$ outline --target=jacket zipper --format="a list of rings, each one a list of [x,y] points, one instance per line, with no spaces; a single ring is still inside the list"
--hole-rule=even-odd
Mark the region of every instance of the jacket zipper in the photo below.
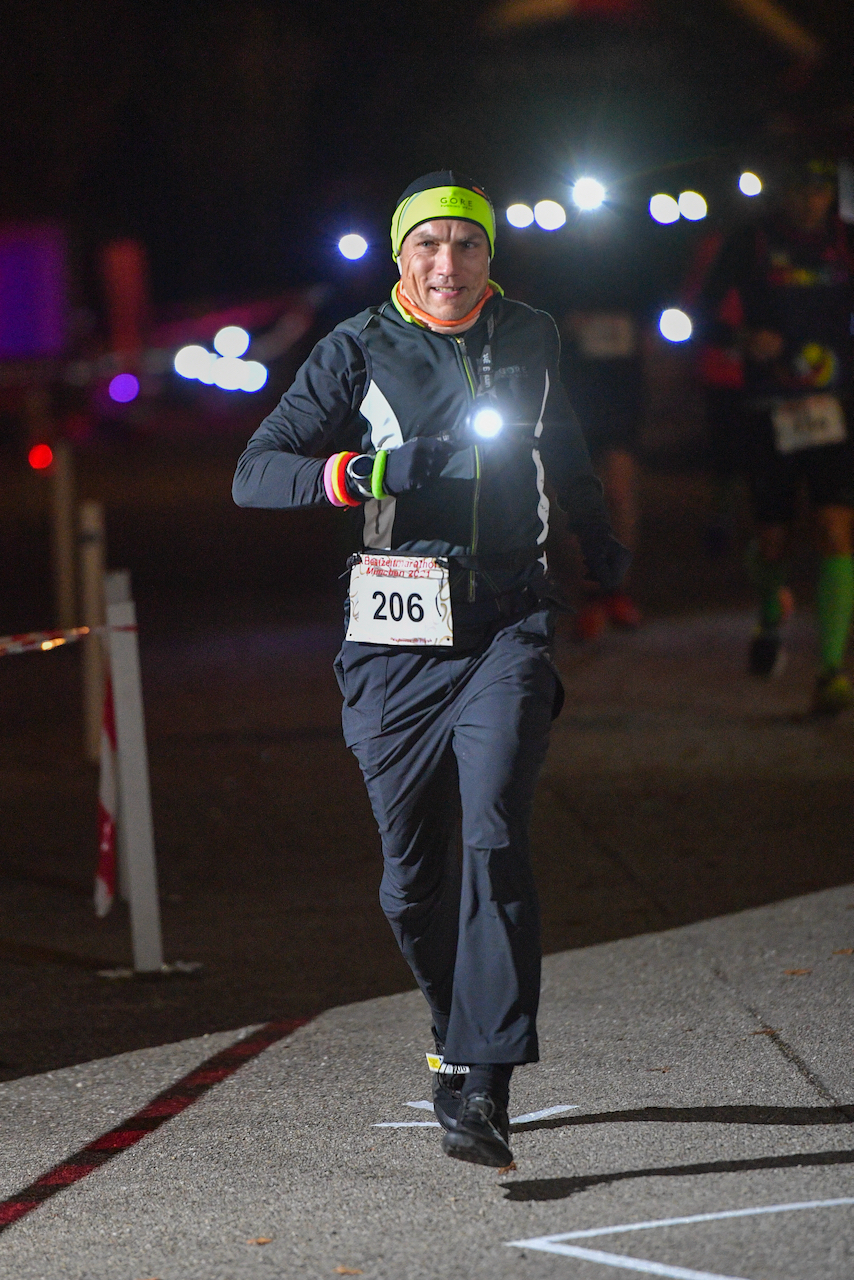
[[[478,510],[481,485],[481,460],[479,447],[474,444],[475,482],[472,517],[471,554],[476,555],[479,537],[479,529]],[[473,374],[466,350],[465,341],[461,336],[454,339],[457,346],[463,370],[473,402],[476,396],[476,390]],[[474,603],[476,594],[476,572],[473,568],[468,571],[468,603]]]

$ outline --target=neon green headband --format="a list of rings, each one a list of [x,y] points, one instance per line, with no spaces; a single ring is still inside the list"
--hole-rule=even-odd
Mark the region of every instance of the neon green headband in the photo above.
[[[494,255],[495,233],[495,221],[494,212],[488,199],[477,192],[463,187],[446,186],[427,189],[410,196],[398,206],[392,218],[391,231],[393,258],[398,259],[404,238],[414,228],[424,222],[439,218],[459,218],[474,222],[484,230],[489,242],[490,256]]]

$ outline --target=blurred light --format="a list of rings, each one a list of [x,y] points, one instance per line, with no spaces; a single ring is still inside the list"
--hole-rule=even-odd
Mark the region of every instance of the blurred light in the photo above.
[[[242,356],[249,346],[250,336],[245,330],[238,326],[227,326],[217,332],[212,343],[220,356],[236,358]]]
[[[530,226],[534,220],[534,214],[530,207],[522,203],[517,203],[508,207],[505,215],[509,224],[517,228],[525,228]]]
[[[762,183],[759,177],[755,174],[749,171],[745,171],[740,176],[738,185],[742,193],[746,196],[752,197],[761,193],[762,189]]]
[[[34,469],[44,469],[50,466],[53,461],[53,452],[50,446],[45,443],[38,443],[29,450],[28,457],[29,465]]]
[[[676,200],[670,195],[659,193],[650,198],[649,211],[651,217],[660,224],[669,224],[678,220],[680,216],[680,207]]]
[[[489,439],[496,437],[504,426],[502,416],[495,408],[487,407],[479,410],[475,413],[472,423],[473,431],[482,438]]]
[[[200,378],[203,372],[207,371],[214,358],[210,352],[198,345],[190,345],[178,351],[174,359],[174,368],[180,376],[190,379]]]
[[[338,248],[341,254],[348,260],[357,260],[363,257],[368,248],[368,243],[360,234],[352,233],[343,236],[338,243]]]
[[[140,385],[136,376],[130,373],[121,373],[112,378],[108,386],[108,392],[111,399],[118,403],[124,404],[133,401],[139,393]]]
[[[691,337],[693,327],[690,318],[681,310],[674,308],[664,310],[659,321],[659,329],[664,338],[672,342],[683,342]]]
[[[230,391],[242,389],[244,362],[238,358],[227,356],[215,361],[212,371],[212,381],[221,389]]]
[[[692,221],[701,220],[707,215],[708,209],[707,203],[700,193],[688,190],[681,193],[678,202],[679,211],[683,217]]]
[[[550,231],[558,229],[566,223],[566,213],[562,206],[553,200],[541,200],[534,207],[534,217],[538,225],[544,230]]]
[[[604,202],[606,195],[605,189],[599,181],[591,177],[581,177],[574,184],[572,188],[572,200],[580,210],[587,211],[599,208]]]
[[[266,384],[268,372],[264,365],[256,361],[243,361],[241,389],[246,392],[254,392],[259,390]]]

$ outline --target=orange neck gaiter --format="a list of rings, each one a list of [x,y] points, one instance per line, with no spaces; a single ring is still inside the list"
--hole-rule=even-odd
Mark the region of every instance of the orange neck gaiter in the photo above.
[[[402,309],[420,323],[430,328],[438,328],[441,332],[453,333],[464,327],[469,326],[477,318],[486,302],[495,294],[493,288],[489,284],[478,303],[463,317],[457,320],[444,320],[436,318],[423,310],[414,303],[403,290],[401,282],[395,284],[395,293],[396,299]]]

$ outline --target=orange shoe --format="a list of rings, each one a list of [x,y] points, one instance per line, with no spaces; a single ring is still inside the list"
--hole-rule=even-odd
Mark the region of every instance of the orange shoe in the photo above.
[[[594,600],[582,605],[579,609],[573,621],[573,635],[575,640],[581,642],[589,642],[598,639],[607,627],[608,617],[603,603],[599,600]]]
[[[618,591],[603,597],[602,603],[608,620],[617,628],[631,630],[637,629],[641,624],[642,616],[635,602],[624,592]]]

